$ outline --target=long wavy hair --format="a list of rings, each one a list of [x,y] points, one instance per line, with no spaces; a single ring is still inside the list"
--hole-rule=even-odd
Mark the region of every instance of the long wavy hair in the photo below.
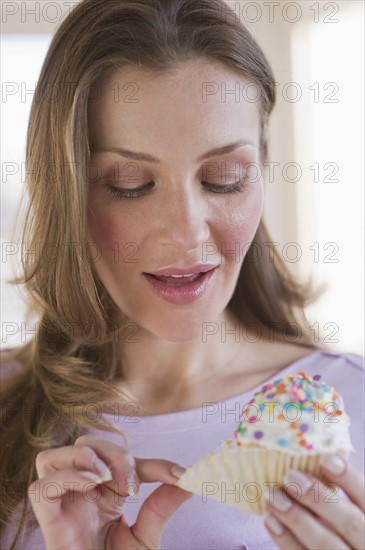
[[[111,72],[129,65],[141,66],[162,74],[175,69],[183,62],[200,57],[220,63],[237,75],[259,86],[261,93],[261,159],[267,159],[267,123],[275,102],[275,78],[262,50],[231,9],[222,0],[83,0],[64,20],[54,36],[42,68],[31,110],[28,129],[26,153],[28,203],[23,225],[22,243],[35,252],[22,257],[22,274],[12,282],[23,285],[28,297],[28,312],[38,316],[37,330],[33,340],[9,352],[24,368],[3,380],[2,397],[6,407],[2,417],[1,476],[2,487],[1,524],[8,524],[15,509],[22,506],[22,516],[12,548],[15,546],[28,514],[26,488],[36,479],[35,458],[40,451],[51,447],[71,444],[89,426],[112,430],[106,419],[97,425],[83,413],[85,403],[105,403],[112,398],[129,402],[134,396],[113,386],[113,379],[123,380],[123,366],[117,341],[132,328],[127,323],[116,325],[116,306],[96,276],[84,252],[88,242],[86,215],[88,189],[87,168],[90,158],[88,135],[88,105],[91,93]],[[236,288],[228,307],[243,324],[255,323],[264,338],[269,332],[282,341],[289,341],[314,349],[303,309],[319,295],[310,281],[302,282],[296,280],[275,248],[269,249],[270,237],[262,219],[240,271]],[[58,408],[58,421],[50,424],[49,416],[41,413],[51,406]],[[73,406],[72,422],[66,414],[70,402]]]

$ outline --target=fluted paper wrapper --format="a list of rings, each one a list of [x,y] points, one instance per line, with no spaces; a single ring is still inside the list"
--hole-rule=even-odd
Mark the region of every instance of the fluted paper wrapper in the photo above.
[[[322,472],[319,465],[321,454],[301,455],[265,448],[251,444],[239,445],[231,444],[222,449],[211,452],[186,470],[179,479],[176,485],[183,489],[200,496],[205,503],[209,497],[220,502],[262,516],[266,508],[265,495],[270,488],[270,495],[273,495],[273,487],[284,486],[284,476],[289,469],[296,469],[310,473],[317,478],[324,484],[331,483],[331,488],[335,485]]]

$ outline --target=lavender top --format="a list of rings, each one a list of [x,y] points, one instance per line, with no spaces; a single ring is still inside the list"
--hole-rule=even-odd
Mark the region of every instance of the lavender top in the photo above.
[[[130,452],[135,456],[143,458],[161,458],[170,460],[186,467],[211,450],[219,448],[222,440],[232,438],[243,406],[261,386],[287,374],[294,374],[302,370],[312,376],[318,374],[343,397],[346,411],[351,420],[350,435],[355,451],[350,457],[350,462],[364,473],[364,359],[358,355],[347,353],[337,354],[321,350],[315,350],[307,356],[286,367],[259,385],[230,398],[212,403],[205,403],[199,408],[151,416],[133,417],[130,409],[125,415],[106,415],[127,434]],[[213,550],[277,549],[260,516],[253,515],[210,499],[205,500],[195,495],[181,505],[168,521],[162,537],[161,550]],[[128,498],[125,503],[125,518],[129,525],[133,524],[140,508],[147,496],[158,487],[159,483],[144,483],[136,496]],[[40,528],[26,533],[16,548],[46,549]],[[96,431],[99,437],[121,444],[119,435]],[[1,547],[7,549],[12,532],[8,527],[2,538]]]

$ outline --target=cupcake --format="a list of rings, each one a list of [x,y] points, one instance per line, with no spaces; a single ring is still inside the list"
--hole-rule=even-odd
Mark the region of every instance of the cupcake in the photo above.
[[[284,485],[284,476],[289,469],[298,469],[312,474],[325,484],[330,482],[322,472],[319,465],[322,454],[338,452],[346,458],[353,449],[349,433],[350,420],[345,411],[342,397],[318,375],[312,377],[303,372],[292,375],[287,375],[263,386],[242,409],[238,426],[234,432],[234,438],[221,442],[221,448],[213,451],[188,468],[180,478],[177,484],[181,488],[200,496],[205,500],[209,498],[253,513],[263,515],[265,511],[265,493],[275,486],[279,487]]]

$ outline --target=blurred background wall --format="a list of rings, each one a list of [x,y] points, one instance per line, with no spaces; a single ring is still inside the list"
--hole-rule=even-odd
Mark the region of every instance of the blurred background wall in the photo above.
[[[302,278],[312,275],[316,283],[327,282],[328,290],[316,304],[309,307],[307,313],[314,340],[321,338],[335,351],[344,351],[363,354],[364,315],[363,212],[363,93],[364,39],[363,20],[364,2],[351,0],[333,2],[301,0],[295,2],[277,1],[231,1],[226,2],[259,42],[272,65],[276,80],[278,101],[271,121],[270,160],[266,167],[266,191],[264,216],[271,234],[272,241],[292,270]],[[2,1],[1,6],[2,35],[1,42],[2,117],[1,164],[2,169],[1,210],[2,254],[1,259],[1,347],[5,348],[20,344],[32,336],[33,325],[25,320],[24,302],[18,290],[7,283],[20,259],[21,245],[13,240],[12,226],[18,201],[24,192],[25,170],[24,164],[25,136],[29,111],[40,69],[53,33],[63,18],[79,2],[59,1]]]

